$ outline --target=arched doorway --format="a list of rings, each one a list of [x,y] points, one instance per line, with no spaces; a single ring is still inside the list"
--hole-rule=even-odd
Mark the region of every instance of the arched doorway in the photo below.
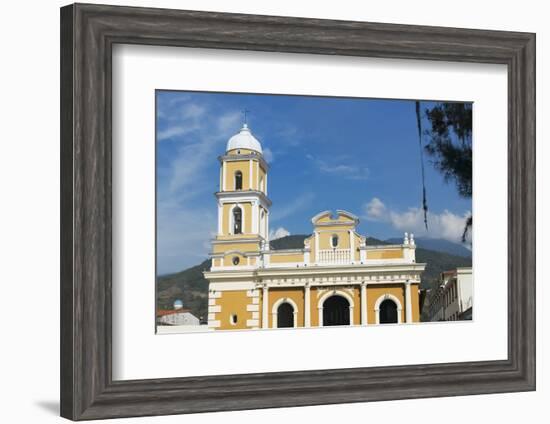
[[[380,324],[398,323],[398,308],[395,302],[390,299],[386,299],[380,304],[379,315],[379,320]]]
[[[290,328],[294,327],[294,309],[292,305],[286,302],[281,303],[277,309],[277,328]]]
[[[323,326],[350,325],[350,305],[347,299],[342,296],[337,295],[333,295],[324,301],[323,306]]]

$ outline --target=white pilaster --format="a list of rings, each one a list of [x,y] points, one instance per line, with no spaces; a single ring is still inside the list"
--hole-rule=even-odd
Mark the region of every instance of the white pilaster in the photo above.
[[[316,231],[314,234],[315,238],[315,258],[314,262],[317,263],[319,262],[319,232]]]
[[[269,218],[270,214],[269,210],[266,210],[265,213],[265,226],[266,224],[265,232],[265,236],[268,241],[269,241]],[[268,246],[269,248],[269,243]]]
[[[350,244],[350,250],[351,252],[350,257],[350,261],[352,264],[355,263],[355,239],[354,235],[353,230],[349,230]]]
[[[255,186],[255,182],[253,178],[253,162],[251,159],[249,162],[249,188],[253,190]]]
[[[411,283],[408,279],[405,284],[405,301],[406,305],[405,307],[406,319],[406,323],[411,323],[412,321],[412,311],[411,290]]]
[[[224,160],[222,163],[222,191],[226,191],[226,163]]]
[[[268,299],[269,301],[268,294],[268,288],[266,284],[265,283],[263,287],[262,298],[262,328],[266,329],[267,327],[268,329]]]
[[[361,325],[366,325],[368,324],[367,311],[367,283],[362,281],[361,286]]]
[[[305,301],[304,310],[304,327],[309,328],[311,325],[311,320],[310,299],[310,284],[306,282],[305,286],[305,290],[304,303]]]
[[[252,231],[255,235],[259,233],[259,209],[258,202],[254,201],[252,205],[252,215],[253,213],[252,222]]]
[[[221,235],[223,231],[223,205],[220,201],[218,204],[218,234]]]

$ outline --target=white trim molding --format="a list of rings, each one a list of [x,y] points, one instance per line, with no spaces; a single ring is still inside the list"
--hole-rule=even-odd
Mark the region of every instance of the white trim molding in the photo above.
[[[318,301],[318,315],[319,327],[323,327],[323,316],[324,302],[329,298],[333,296],[339,296],[343,297],[348,301],[349,305],[350,325],[354,325],[353,315],[354,308],[354,304],[353,297],[348,293],[342,290],[334,289],[328,291],[322,295]]]
[[[284,297],[277,300],[273,305],[271,313],[272,315],[272,328],[278,328],[277,324],[278,314],[278,307],[284,303],[290,304],[293,308],[293,327],[297,329],[297,324],[298,308],[297,304],[290,298]]]
[[[392,300],[397,306],[397,323],[400,324],[402,323],[402,312],[403,308],[401,303],[399,299],[395,296],[389,293],[385,293],[379,297],[375,303],[375,310],[376,324],[380,324],[380,306],[383,301],[388,300]]]

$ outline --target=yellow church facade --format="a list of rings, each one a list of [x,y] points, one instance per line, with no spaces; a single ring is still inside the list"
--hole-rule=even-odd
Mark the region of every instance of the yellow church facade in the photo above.
[[[354,214],[342,210],[321,212],[311,219],[313,233],[304,240],[303,247],[292,249],[273,249],[269,242],[269,218],[271,203],[268,196],[268,165],[264,159],[261,144],[245,124],[228,142],[225,154],[220,157],[220,189],[216,194],[218,213],[218,231],[212,242],[211,269],[204,274],[209,283],[208,298],[208,325],[210,329],[221,330],[316,327],[340,325],[363,325],[393,323],[412,323],[420,321],[419,298],[420,276],[426,264],[416,263],[414,237],[405,233],[402,244],[388,245],[371,245],[356,230],[359,220]]]

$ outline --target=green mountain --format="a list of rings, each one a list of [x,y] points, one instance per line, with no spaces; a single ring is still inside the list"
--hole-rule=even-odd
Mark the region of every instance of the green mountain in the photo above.
[[[177,273],[161,276],[157,280],[157,309],[172,309],[174,301],[178,299],[182,300],[184,307],[190,309],[193,314],[206,320],[208,306],[208,283],[204,278],[202,272],[209,269],[211,265],[211,260],[206,260],[200,264]],[[444,252],[416,247],[416,262],[428,264],[422,276],[421,288],[429,288],[436,282],[441,272],[458,267],[472,266],[471,258],[459,256]],[[291,235],[270,242],[271,248],[275,250],[300,248],[304,246],[303,241],[309,235]],[[368,237],[367,244],[389,244],[386,242]]]
[[[210,269],[212,260],[208,259],[200,264],[174,274],[165,275],[157,277],[157,309],[172,309],[174,301],[178,299],[183,301],[184,308],[190,309],[193,314],[199,318],[207,319],[208,309],[208,284],[203,275],[203,271]]]
[[[422,248],[431,250],[436,251],[449,253],[453,255],[465,257],[472,257],[472,251],[466,248],[464,244],[456,243],[441,239],[430,238],[424,237],[416,237],[415,240],[417,248]],[[392,239],[385,240],[390,243],[401,243],[403,238],[392,238]]]

